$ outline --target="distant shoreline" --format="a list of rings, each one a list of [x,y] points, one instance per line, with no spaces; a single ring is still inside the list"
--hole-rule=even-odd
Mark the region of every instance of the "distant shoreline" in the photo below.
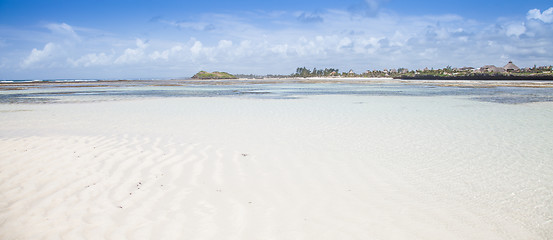
[[[505,81],[510,81],[514,80],[521,81],[553,81],[553,75],[493,75],[484,74],[480,75],[472,75],[450,76],[426,75],[402,76],[394,77],[394,79],[417,80],[482,80]]]
[[[114,80],[72,81],[68,80],[58,81],[51,80],[43,81],[0,81],[0,90],[22,90],[30,88],[43,87],[102,87],[125,86],[169,86],[204,85],[214,85],[271,84],[276,84],[280,83],[289,84],[306,84],[329,83],[358,84],[417,84],[437,86],[464,87],[520,87],[543,88],[553,88],[553,78],[541,78],[544,76],[530,76],[522,78],[518,76],[508,78],[507,75],[482,78],[463,76],[451,76],[447,77],[439,76],[426,76],[418,75],[415,77],[398,77],[394,78],[390,77],[383,78],[367,77],[312,77],[304,78],[300,77],[286,78],[274,78],[252,79],[243,78],[235,79],[193,79],[189,78],[173,79],[143,80]]]
[[[366,77],[362,76],[350,77],[274,77],[252,78],[218,78],[200,79],[191,77],[189,78],[171,78],[149,79],[59,79],[27,80],[0,80],[0,86],[19,85],[30,86],[28,85],[57,84],[69,85],[74,84],[82,84],[86,85],[91,84],[107,83],[128,82],[142,83],[169,82],[183,82],[206,83],[226,81],[230,82],[237,81],[249,81],[253,82],[260,81],[306,82],[331,81],[339,82],[344,81],[390,81],[413,80],[428,80],[471,81],[525,81],[529,82],[536,81],[553,81],[553,75],[546,74],[534,75],[507,75],[499,74],[495,75],[481,74],[449,76],[437,75],[421,75],[407,76],[409,75],[382,77]]]

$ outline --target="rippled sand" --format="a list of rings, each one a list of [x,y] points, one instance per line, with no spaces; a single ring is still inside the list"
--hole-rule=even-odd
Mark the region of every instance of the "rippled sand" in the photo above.
[[[329,239],[550,239],[553,231],[553,103],[503,104],[475,101],[456,96],[417,97],[395,96],[325,95],[290,99],[268,99],[213,97],[209,98],[167,98],[69,104],[5,104],[0,106],[0,239]]]

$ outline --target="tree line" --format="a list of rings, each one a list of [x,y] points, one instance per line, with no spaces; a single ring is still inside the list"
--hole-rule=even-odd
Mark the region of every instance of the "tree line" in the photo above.
[[[336,76],[340,75],[339,73],[339,69],[332,68],[328,68],[322,69],[313,68],[313,70],[308,69],[305,67],[298,67],[295,73],[291,75],[294,77],[313,77],[332,76]]]

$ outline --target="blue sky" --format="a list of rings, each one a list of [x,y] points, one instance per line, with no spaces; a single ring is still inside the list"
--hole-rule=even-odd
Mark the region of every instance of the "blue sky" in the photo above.
[[[0,79],[87,78],[141,78],[188,77],[200,70],[263,74],[288,74],[294,72],[296,67],[321,68],[330,67],[359,72],[374,69],[406,67],[410,69],[429,67],[440,68],[450,65],[456,67],[470,66],[477,67],[487,64],[503,65],[511,59],[521,67],[553,64],[553,1],[440,1],[436,0],[420,1],[377,0],[260,1],[244,0],[239,1],[89,0],[72,1],[64,0],[37,1],[21,0],[0,0]]]

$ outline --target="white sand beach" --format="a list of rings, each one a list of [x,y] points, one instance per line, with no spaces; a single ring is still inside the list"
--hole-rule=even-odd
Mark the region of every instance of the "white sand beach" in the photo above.
[[[48,104],[0,104],[0,239],[430,239],[551,239],[553,231],[553,103],[503,104],[475,101],[455,96],[424,97],[328,95],[289,99],[228,98],[224,97],[152,98],[101,102]]]

